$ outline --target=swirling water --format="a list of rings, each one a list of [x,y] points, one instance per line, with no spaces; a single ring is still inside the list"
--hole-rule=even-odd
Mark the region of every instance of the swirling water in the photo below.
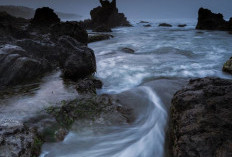
[[[126,28],[117,28],[113,30],[114,38],[110,40],[97,42],[89,45],[95,52],[97,60],[97,75],[104,83],[103,89],[98,91],[100,93],[106,93],[117,94],[131,89],[136,94],[128,96],[135,100],[127,103],[133,103],[135,111],[137,108],[141,109],[138,113],[136,121],[132,124],[127,126],[113,126],[98,127],[94,126],[88,127],[83,131],[71,131],[64,142],[53,144],[45,144],[43,148],[43,152],[42,156],[48,157],[53,156],[72,157],[76,156],[81,157],[144,157],[157,157],[168,156],[167,150],[165,150],[165,132],[168,120],[169,107],[171,98],[175,90],[180,88],[188,78],[204,77],[208,76],[226,78],[231,78],[231,76],[224,73],[221,71],[223,63],[231,56],[232,46],[232,36],[226,32],[216,31],[203,31],[195,30],[195,22],[189,21],[184,21],[188,26],[184,28],[178,28],[177,25],[181,23],[177,21],[172,21],[173,28],[156,27],[158,23],[152,23],[152,27],[143,27],[143,24],[134,23],[134,27]],[[122,51],[125,47],[135,50],[135,54],[129,54]],[[158,82],[143,84],[153,80],[167,80],[162,82]],[[159,88],[155,88],[150,84],[158,84]],[[166,81],[171,79],[171,82]]]
[[[143,27],[143,24],[133,23],[135,27],[113,29],[114,38],[109,40],[88,44],[95,52],[97,60],[97,71],[96,76],[102,80],[104,84],[103,89],[99,90],[98,93],[118,94],[123,96],[122,100],[129,104],[133,107],[137,114],[136,120],[132,124],[119,126],[111,126],[88,123],[79,124],[71,130],[63,142],[55,143],[47,143],[43,145],[41,157],[146,157],[158,157],[167,156],[165,144],[166,127],[168,122],[168,116],[171,97],[175,91],[185,84],[188,79],[192,78],[209,76],[227,78],[232,78],[231,76],[221,71],[222,66],[227,59],[232,56],[232,36],[226,32],[216,31],[203,31],[195,30],[195,26],[196,22],[188,21],[174,21],[169,22],[174,26],[170,28],[158,27],[158,22],[154,23],[151,22],[152,27]],[[59,73],[56,73],[46,77],[28,94],[21,94],[8,98],[1,98],[1,120],[5,117],[16,119],[22,118],[54,103],[64,100],[74,99],[77,94],[72,86],[66,85],[59,77]],[[126,47],[136,50],[134,54],[128,54],[121,50]],[[185,23],[189,26],[182,28],[176,26],[181,23]]]

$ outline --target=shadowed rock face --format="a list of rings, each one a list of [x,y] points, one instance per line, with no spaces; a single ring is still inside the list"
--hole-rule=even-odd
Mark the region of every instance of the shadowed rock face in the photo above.
[[[55,14],[53,10],[47,7],[42,7],[44,8],[38,8],[35,13],[34,17],[31,22],[32,26],[52,26],[50,25],[58,23],[60,22],[60,18]]]
[[[205,78],[199,79],[191,80],[187,86],[183,89],[177,92],[174,96],[172,100],[171,113],[171,121],[170,132],[171,144],[170,142],[171,153],[176,157],[194,157],[198,156],[211,157],[227,157],[232,155],[232,86],[232,81],[223,79],[213,78]]]
[[[92,27],[95,28],[100,26],[103,25],[108,26],[106,27],[111,28],[121,26],[130,26],[130,24],[127,20],[127,19],[123,13],[119,13],[117,8],[116,5],[116,0],[113,0],[111,3],[107,0],[106,1],[100,0],[100,2],[102,6],[95,8],[90,12],[92,23]]]
[[[196,29],[207,30],[219,30],[228,31],[232,30],[232,20],[228,21],[230,22],[224,20],[223,15],[219,13],[219,14],[212,13],[210,10],[202,8],[200,8],[198,14],[198,22],[196,28]]]
[[[232,74],[232,56],[223,66],[223,70],[224,72],[228,72],[228,73]]]

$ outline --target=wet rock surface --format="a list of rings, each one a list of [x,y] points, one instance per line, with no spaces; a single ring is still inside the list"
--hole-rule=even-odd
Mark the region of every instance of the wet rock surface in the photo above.
[[[232,57],[227,61],[226,62],[223,66],[223,70],[224,72],[228,72],[228,73],[232,74]]]
[[[121,49],[121,50],[126,53],[134,54],[135,52],[136,51],[130,48],[125,48],[127,47]]]
[[[205,30],[214,30],[231,31],[232,29],[232,21],[230,18],[230,21],[225,21],[222,14],[218,13],[218,14],[213,13],[209,10],[208,9],[200,8],[198,12],[198,22],[196,28],[196,29]]]
[[[101,6],[98,7],[93,9],[90,13],[91,17],[91,22],[92,28],[96,28],[100,26],[104,25],[109,28],[111,28],[121,26],[131,26],[127,19],[123,13],[119,13],[116,4],[116,0],[114,0],[111,2],[110,2],[107,0],[106,1],[100,0]]]
[[[93,29],[94,32],[112,32],[112,30],[106,26],[102,25],[103,26],[99,26]]]
[[[172,155],[176,157],[188,157],[198,156],[211,157],[213,156],[218,157],[227,157],[232,155],[232,146],[231,148],[232,140],[231,136],[232,130],[232,88],[232,81],[223,79],[215,78],[204,78],[200,79],[190,80],[189,84],[183,89],[177,92],[174,96],[172,100],[171,113],[171,117],[170,136],[171,140],[170,147]]]
[[[75,80],[92,74],[96,71],[96,65],[95,56],[92,50],[87,47],[88,37],[86,30],[79,26],[77,22],[70,22],[60,23],[57,15],[49,8],[41,8],[37,10],[34,18],[29,26],[29,21],[21,18],[16,18],[5,13],[0,14],[0,31],[5,32],[1,35],[0,42],[0,72],[4,75],[0,75],[0,87],[3,88],[9,85],[15,85],[38,78],[48,72],[57,68],[62,69],[64,78],[66,78]],[[36,29],[32,29],[32,27],[36,27]],[[47,31],[41,31],[40,29]]]

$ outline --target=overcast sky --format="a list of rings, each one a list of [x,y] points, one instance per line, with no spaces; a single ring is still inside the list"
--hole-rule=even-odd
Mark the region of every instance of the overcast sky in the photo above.
[[[124,13],[130,19],[153,19],[158,18],[156,19],[165,18],[197,18],[197,12],[199,7],[203,7],[208,8],[217,13],[219,12],[223,14],[226,19],[232,16],[232,0],[117,0],[119,11]],[[51,7],[57,11],[59,11],[71,13],[75,13],[81,15],[85,17],[89,17],[89,11],[93,8],[100,4],[97,0],[0,0],[0,5],[18,5],[31,7],[36,8],[44,6],[48,6]]]

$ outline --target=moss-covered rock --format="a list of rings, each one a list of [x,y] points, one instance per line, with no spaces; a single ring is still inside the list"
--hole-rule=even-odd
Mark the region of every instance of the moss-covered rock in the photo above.
[[[223,69],[224,72],[227,72],[232,74],[232,57],[224,64]]]

